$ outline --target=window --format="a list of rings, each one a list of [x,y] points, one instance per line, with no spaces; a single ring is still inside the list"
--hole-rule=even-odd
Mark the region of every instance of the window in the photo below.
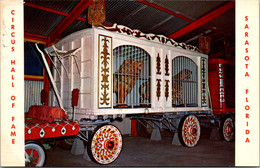
[[[198,75],[198,70],[197,66],[195,62],[189,58],[183,56],[179,56],[175,58],[174,58],[172,62],[172,67],[173,65],[172,72],[173,75],[172,80],[172,103],[173,107],[197,107],[198,105],[198,78],[197,73]]]
[[[150,55],[144,50],[138,47],[129,45],[123,45],[118,47],[113,50],[113,81],[114,103],[114,107],[132,107],[130,108],[139,107],[150,107]]]

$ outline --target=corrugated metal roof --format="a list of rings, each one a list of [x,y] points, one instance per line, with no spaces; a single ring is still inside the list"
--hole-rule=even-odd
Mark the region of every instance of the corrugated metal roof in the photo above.
[[[37,5],[44,7],[45,7],[56,10],[61,12],[68,13],[74,8],[79,1],[80,0],[25,0],[25,2],[31,3]]]
[[[36,9],[31,7],[25,6],[24,9],[24,28],[25,32],[34,34],[48,36],[58,24],[64,17],[64,16],[59,15],[45,11]]]
[[[227,1],[220,0],[216,1],[210,0],[203,0],[205,1],[199,0],[187,0],[189,1],[181,0],[172,0],[160,1],[150,0],[150,2],[152,2],[165,8],[170,10],[194,20],[198,19],[204,15],[226,3]]]
[[[112,25],[115,23],[126,26],[132,29],[138,29],[145,33],[161,34],[167,36],[172,34],[190,24],[191,21],[195,21],[201,17],[206,15],[213,10],[217,9],[231,0],[226,1],[222,0],[215,1],[209,0],[199,1],[191,0],[183,1],[169,0],[165,1],[159,0],[147,0],[146,3],[136,1],[122,0],[105,0],[106,14],[106,18],[105,25]],[[77,5],[80,0],[58,0],[60,1],[48,0],[44,1],[40,0],[27,0],[24,2],[50,9],[50,11],[25,5],[24,10],[24,28],[25,32],[37,35],[49,36],[55,28],[65,17],[63,15],[52,13],[53,11],[62,12],[66,15]],[[207,35],[219,34],[212,36],[216,42],[220,38],[224,38],[231,41],[230,43],[234,44],[235,26],[235,8],[225,13],[210,21],[204,25],[189,32],[176,39],[177,42],[190,42],[198,47],[198,40],[196,40],[198,34],[205,32],[213,32]],[[60,34],[58,38],[61,38],[76,31],[89,27],[85,22],[76,19],[72,23],[65,31]],[[185,20],[173,15],[153,6],[156,5],[167,10],[183,16],[188,19]],[[86,19],[87,9],[78,16],[83,20]]]
[[[132,29],[138,29],[145,33],[149,33],[162,34],[167,36],[168,35],[172,32],[177,30],[188,24],[188,22],[182,20],[176,17],[164,12],[162,12],[159,10],[143,4],[135,1],[107,1],[106,3],[107,15],[107,19],[106,23],[111,25],[115,23],[128,26]]]

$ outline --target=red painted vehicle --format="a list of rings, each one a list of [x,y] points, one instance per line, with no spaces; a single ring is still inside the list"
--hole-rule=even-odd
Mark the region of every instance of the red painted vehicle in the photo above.
[[[209,59],[209,73],[208,71],[209,85],[212,103],[213,115],[215,115],[217,120],[219,124],[219,128],[220,134],[223,139],[227,141],[232,141],[234,138],[235,116],[235,112],[234,103],[234,83],[235,85],[234,76],[234,72],[230,72],[235,69],[231,67],[235,66],[228,62],[223,59]],[[227,84],[226,80],[230,82]],[[229,87],[226,86],[228,85]]]
[[[53,138],[69,136],[74,136],[78,134],[79,130],[79,126],[78,122],[69,121],[65,113],[62,109],[58,107],[42,106],[31,106],[28,112],[29,113],[25,113],[25,142],[26,140],[25,149],[25,165],[30,167],[35,166],[43,166],[45,159],[45,151],[40,142],[41,141],[49,138]]]

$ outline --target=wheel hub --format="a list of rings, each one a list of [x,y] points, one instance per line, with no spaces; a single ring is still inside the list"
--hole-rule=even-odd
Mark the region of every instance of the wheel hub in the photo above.
[[[227,133],[231,133],[233,130],[232,126],[228,125],[226,129],[226,131]]]
[[[37,151],[31,150],[31,151],[30,155],[27,155],[25,159],[25,164],[27,167],[30,166],[37,165],[37,161],[38,155]],[[33,155],[36,155],[34,158]],[[26,151],[27,153],[30,151]]]
[[[105,148],[109,150],[112,150],[113,149],[115,145],[113,141],[109,140],[108,139],[105,143]]]

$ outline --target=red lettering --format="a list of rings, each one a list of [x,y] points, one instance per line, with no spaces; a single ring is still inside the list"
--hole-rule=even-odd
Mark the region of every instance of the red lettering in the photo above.
[[[245,130],[245,134],[247,134],[247,135],[251,132],[248,130],[249,129]]]
[[[15,65],[15,60],[11,60],[11,65]]]
[[[14,80],[14,75],[11,75],[11,79]]]
[[[248,53],[249,52],[247,47],[246,49],[245,47],[245,53]]]
[[[244,64],[246,65],[246,69],[248,69],[248,64]]]
[[[249,89],[246,89],[246,95],[249,91]]]
[[[246,102],[248,102],[248,97],[246,97]]]
[[[16,132],[15,131],[11,131],[11,136],[16,136]]]
[[[247,62],[249,60],[249,56],[245,56],[244,60],[245,59]]]
[[[15,30],[15,25],[11,25],[11,30]]]
[[[249,104],[248,106],[247,104],[245,107],[246,110],[249,110],[250,108]]]
[[[245,21],[248,21],[248,16],[245,16]]]
[[[249,28],[248,24],[246,24],[244,29],[249,29]]]
[[[12,144],[15,144],[15,139],[12,139]]]
[[[247,143],[250,143],[249,137],[248,139],[247,137],[245,142]]]
[[[15,10],[11,10],[11,14],[14,15],[15,15]]]
[[[15,48],[13,47],[11,47],[11,51],[14,52],[15,50]]]
[[[11,129],[15,129],[15,125],[13,124],[12,123]]]
[[[15,72],[15,68],[13,67],[12,66],[11,72]]]
[[[245,45],[249,45],[248,39],[247,41],[246,39]]]
[[[14,108],[15,104],[16,103],[12,103],[12,108]]]
[[[11,96],[11,100],[13,101],[17,98],[15,96]]]
[[[246,113],[246,119],[249,119],[249,113]]]
[[[11,37],[15,37],[15,32],[12,32],[11,35]]]
[[[15,117],[13,115],[12,117],[12,121],[14,121]]]
[[[245,37],[249,37],[248,34],[248,32],[245,32]]]
[[[247,120],[246,126],[248,126],[248,122]]]
[[[245,77],[249,77],[249,73],[247,72],[246,71]]]
[[[12,87],[16,87],[14,85],[14,82],[12,82]]]
[[[15,44],[15,39],[12,39],[11,42],[11,44]]]

